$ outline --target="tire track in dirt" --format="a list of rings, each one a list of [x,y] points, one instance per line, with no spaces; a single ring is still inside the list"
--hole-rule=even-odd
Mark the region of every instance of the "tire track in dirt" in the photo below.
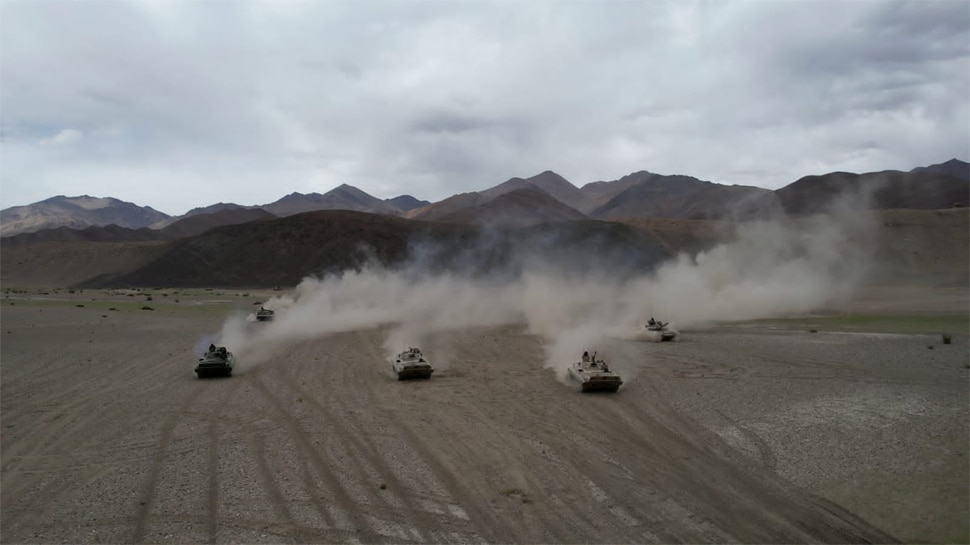
[[[298,465],[298,479],[306,496],[325,520],[328,527],[336,529],[339,525],[339,521],[333,517],[320,497],[315,485],[320,480],[315,475],[313,469],[307,462],[307,456],[295,456]],[[261,436],[269,430],[254,426],[251,421],[220,414],[218,420],[223,428],[235,427],[240,435],[247,437]],[[218,465],[218,458],[214,458],[210,463]],[[215,493],[218,494],[218,483],[215,483]],[[297,445],[301,453],[303,452],[302,446]],[[265,441],[260,438],[260,443],[265,445]],[[266,463],[267,470],[273,467]]]
[[[268,495],[271,507],[279,522],[290,528],[296,528],[297,524],[289,507],[289,503],[282,492],[267,459],[265,443],[261,434],[250,431],[246,436],[255,460],[262,488]],[[308,542],[307,536],[296,534],[297,542]]]
[[[728,445],[716,434],[678,412],[659,396],[653,405],[655,414],[663,423],[662,436],[655,439],[663,444],[671,446],[678,456],[670,462],[674,470],[671,485],[665,487],[677,501],[690,508],[704,520],[712,521],[715,541],[723,541],[723,530],[730,528],[730,538],[744,542],[774,541],[893,542],[891,537],[853,516],[834,517],[832,512],[820,509],[818,503],[808,494]],[[650,441],[635,432],[641,426],[616,412],[615,417],[618,427],[614,432],[621,434],[634,444],[645,448]]]
[[[141,499],[135,517],[135,523],[131,541],[137,543],[143,542],[151,509],[153,505],[154,496],[158,485],[162,465],[179,419],[185,412],[185,407],[175,409],[165,418],[162,428],[161,436],[157,444],[153,461],[143,488]],[[204,384],[195,384],[185,404],[191,406],[206,390]]]
[[[400,426],[423,438],[435,436],[450,437],[454,439],[436,446],[434,457],[446,452],[451,468],[438,471],[443,474],[468,476],[483,472],[482,481],[473,489],[486,492],[461,496],[476,498],[466,503],[476,510],[487,511],[488,528],[493,535],[498,531],[501,536],[489,540],[565,541],[576,539],[578,527],[573,523],[586,517],[569,517],[570,512],[577,513],[560,500],[543,492],[554,490],[562,477],[547,470],[542,463],[528,462],[538,457],[530,434],[522,430],[536,427],[524,422],[511,426],[509,422],[521,418],[531,420],[538,391],[521,396],[514,393],[524,388],[517,374],[499,374],[481,388],[467,382],[446,386],[462,388],[459,404],[448,407],[451,417],[433,424],[414,421],[400,420]],[[485,347],[472,354],[464,353],[464,335],[454,334],[455,360],[472,367],[458,371],[470,381],[477,381],[476,375],[491,369],[479,367],[485,361],[510,361],[518,359],[500,345]],[[434,393],[442,387],[433,379],[420,390],[428,405],[434,406]],[[543,517],[555,519],[555,524],[543,524]],[[527,338],[526,345],[533,349],[534,340]],[[427,439],[414,439],[415,444],[427,443]],[[527,374],[536,373],[529,364]]]
[[[207,423],[208,453],[207,462],[208,480],[206,528],[209,544],[216,544],[219,519],[219,432],[219,421],[217,415],[207,412]]]
[[[493,406],[479,402],[468,403],[461,420],[474,429],[477,437],[495,438],[495,442],[464,447],[459,459],[472,461],[495,468],[491,476],[499,478],[505,483],[494,483],[492,488],[506,510],[519,514],[515,527],[510,527],[510,531],[530,541],[565,542],[584,535],[590,535],[593,529],[587,522],[589,513],[583,513],[577,502],[569,503],[556,499],[554,491],[575,489],[569,483],[581,482],[577,476],[569,473],[569,468],[576,467],[568,463],[555,467],[549,462],[561,448],[562,436],[572,433],[570,428],[559,428],[554,436],[540,432],[540,428],[534,420],[538,405],[555,402],[545,399],[548,390],[542,389],[525,398],[513,395],[501,397]],[[538,452],[534,442],[537,438],[548,445],[546,454]],[[499,391],[511,390],[511,386],[498,385]],[[508,499],[519,501],[521,505],[510,505]],[[456,436],[461,431],[453,428],[449,433]]]
[[[530,390],[528,396],[514,396],[506,401],[512,408],[512,416],[506,416],[506,424],[523,438],[533,437],[546,445],[543,455],[547,460],[534,463],[525,469],[537,482],[531,486],[540,486],[546,483],[557,483],[560,488],[571,491],[572,500],[547,511],[542,526],[568,529],[571,522],[577,529],[567,531],[565,535],[586,535],[588,540],[597,539],[609,541],[636,540],[654,534],[644,528],[644,517],[632,515],[629,509],[615,501],[603,491],[612,487],[598,484],[614,482],[618,479],[637,480],[627,461],[614,459],[603,446],[610,444],[610,438],[601,431],[606,428],[602,411],[596,408],[598,404],[622,405],[623,394],[579,394],[579,388],[571,383],[567,386],[550,376],[548,381]],[[553,415],[559,423],[551,429],[545,415]],[[528,415],[532,418],[520,422],[516,415]],[[523,363],[535,361],[536,356],[523,358]],[[586,522],[580,530],[577,521]],[[608,530],[596,527],[603,523]],[[542,339],[535,339],[536,343],[543,344]]]
[[[722,525],[690,507],[691,503],[684,501],[693,495],[682,492],[696,487],[703,477],[696,469],[699,443],[690,433],[690,429],[673,427],[656,417],[661,413],[654,404],[643,407],[635,407],[639,392],[631,389],[626,392],[620,404],[602,404],[597,412],[603,417],[600,424],[604,439],[611,437],[623,437],[628,448],[638,453],[636,458],[628,458],[623,465],[632,473],[631,477],[641,485],[637,487],[622,486],[606,487],[610,490],[625,490],[622,494],[614,494],[627,509],[630,516],[641,521],[665,541],[684,542],[712,542],[723,543],[738,542],[739,538],[722,530]],[[671,475],[679,475],[685,471],[692,477],[671,480]],[[648,419],[631,419],[630,414],[636,414]],[[605,482],[610,482],[610,476],[604,475]]]
[[[376,415],[409,451],[415,454],[409,458],[422,462],[434,480],[433,489],[441,488],[445,493],[446,508],[452,519],[457,515],[459,520],[466,521],[474,530],[469,537],[451,536],[459,542],[470,540],[484,540],[489,542],[514,540],[513,534],[496,533],[501,521],[490,509],[484,509],[478,506],[488,504],[488,498],[480,497],[478,501],[463,501],[463,499],[478,496],[457,475],[442,459],[443,444],[432,450],[427,437],[448,436],[442,429],[418,431],[419,427],[425,427],[413,416],[421,414],[421,410],[433,409],[437,404],[404,394],[414,394],[417,388],[435,383],[404,383],[397,380],[390,371],[390,364],[385,353],[381,339],[383,331],[355,332],[351,343],[356,351],[374,362],[380,362],[381,366],[349,366],[350,375],[342,379],[360,386],[368,395],[355,398],[359,404],[362,399],[369,399],[369,410]],[[381,396],[377,394],[377,386],[382,386],[382,392],[391,392],[394,397]],[[462,455],[447,457],[455,461],[462,456],[474,455],[473,451],[467,451]],[[439,367],[431,381],[440,381],[442,376]],[[386,373],[379,370],[385,365]],[[407,419],[401,415],[413,415]],[[447,371],[454,372],[453,366]]]
[[[757,434],[733,419],[727,416],[724,412],[715,409],[714,412],[717,414],[734,429],[751,445],[755,448],[760,463],[767,469],[773,471],[777,471],[777,458],[768,443]]]
[[[159,483],[163,477],[163,466],[166,458],[174,453],[171,444],[179,423],[184,418],[202,416],[201,421],[206,422],[205,438],[208,450],[206,470],[210,472],[208,478],[209,487],[206,499],[207,512],[206,527],[211,528],[218,520],[218,510],[213,508],[217,504],[218,476],[218,415],[227,400],[233,398],[241,385],[241,380],[218,380],[213,383],[209,380],[194,379],[188,396],[172,409],[163,422],[161,434],[156,444],[152,462],[134,518],[134,542],[143,541],[152,521],[157,519],[158,515],[152,514]],[[171,388],[179,383],[175,380],[169,380],[166,387]],[[214,397],[211,392],[219,386],[223,386]],[[215,497],[213,497],[213,485],[215,485]]]
[[[29,443],[25,439],[14,445],[18,453],[12,461],[8,453],[3,454],[9,461],[4,470],[3,502],[7,512],[17,511],[16,505],[34,494],[40,494],[47,498],[42,509],[34,509],[17,514],[16,525],[33,525],[37,520],[49,520],[53,511],[67,505],[87,487],[123,466],[152,457],[151,453],[116,456],[117,452],[136,452],[150,448],[154,443],[149,441],[130,443],[106,450],[104,445],[112,445],[117,433],[125,425],[112,425],[105,422],[103,414],[108,414],[116,421],[131,418],[126,404],[132,401],[128,398],[117,399],[113,394],[119,389],[117,379],[109,380],[105,377],[118,377],[115,367],[106,367],[106,371],[73,384],[66,393],[49,396],[44,402],[76,393],[80,394],[79,398],[58,406],[54,419],[59,424],[44,427],[43,432]],[[103,397],[111,398],[113,407],[104,412],[89,408]],[[59,461],[64,459],[63,452],[71,452],[70,465],[52,465],[46,460]],[[95,442],[98,448],[86,451],[82,447]],[[84,391],[87,387],[97,387],[91,394]],[[150,420],[145,414],[140,421]],[[156,385],[150,391],[156,390],[162,386]],[[105,434],[114,434],[106,439]],[[28,467],[16,467],[23,464]]]
[[[381,518],[393,512],[396,522],[371,519],[380,534],[393,538],[426,542],[430,539],[423,529],[441,527],[443,516],[454,525],[456,515],[466,526],[467,514],[448,500],[443,508],[438,505],[438,496],[425,486],[414,487],[428,480],[406,482],[397,476],[403,462],[412,470],[423,462],[420,457],[408,455],[408,446],[395,431],[393,423],[372,411],[376,405],[373,383],[390,380],[378,374],[374,365],[357,365],[361,353],[374,351],[362,348],[367,343],[356,340],[367,333],[349,333],[332,337],[327,340],[328,351],[333,357],[323,373],[312,378],[326,378],[324,385],[314,384],[315,391],[327,393],[323,402],[299,385],[294,373],[306,367],[291,366],[276,373],[290,391],[305,401],[308,409],[313,409],[335,429],[346,455],[354,461],[357,480],[366,484],[361,489],[367,492],[370,504],[383,505]],[[381,494],[369,493],[371,489],[366,483],[373,480],[377,474],[384,481]],[[354,354],[345,353],[347,341],[351,343]],[[369,435],[380,437],[385,445],[380,446]],[[433,473],[424,473],[430,480],[435,480]]]
[[[81,425],[100,411],[111,412],[111,404],[120,405],[132,400],[128,397],[116,395],[119,390],[132,391],[134,386],[145,387],[141,394],[143,398],[166,387],[165,383],[154,379],[164,367],[165,357],[147,361],[146,369],[155,370],[151,376],[147,376],[142,368],[123,364],[110,366],[85,365],[81,380],[72,380],[77,375],[66,375],[60,380],[73,384],[68,388],[32,402],[30,406],[49,407],[51,414],[48,421],[42,427],[45,431],[44,435],[38,436],[34,450],[43,449],[49,451],[62,449],[66,444],[72,452],[78,447],[78,437],[89,439],[92,431],[104,431],[104,425],[88,426]],[[17,457],[17,444],[13,451],[5,453],[7,460]],[[98,409],[87,409],[86,405],[97,405]],[[18,406],[17,412],[23,412]],[[120,384],[129,385],[124,388]],[[93,387],[93,391],[85,393]]]
[[[232,528],[274,533],[279,536],[292,535],[300,542],[340,541],[345,538],[336,536],[347,531],[333,529],[334,521],[328,518],[325,528],[300,523],[290,507],[292,502],[286,495],[277,480],[278,470],[283,470],[284,460],[274,458],[270,448],[278,443],[271,436],[280,426],[257,426],[252,418],[239,418],[237,414],[259,415],[258,404],[249,399],[241,400],[236,396],[235,387],[224,395],[229,399],[229,403],[216,403],[217,411],[208,411],[206,415],[210,448],[208,461],[209,471],[207,510],[211,514],[206,521],[207,534],[210,541],[225,540],[224,531],[230,530],[229,540],[240,538],[231,534]],[[234,465],[245,463],[244,459],[250,459],[261,489],[266,493],[273,516],[273,520],[259,519],[265,523],[257,525],[241,524],[237,516],[230,513],[220,517],[220,476],[224,468],[220,466],[221,435],[227,435],[231,438],[243,438],[246,448],[229,462]],[[312,487],[315,480],[303,457],[299,456],[298,480],[309,501],[317,506],[321,513],[326,513],[323,505]],[[235,386],[249,385],[253,383],[254,372],[236,375],[232,380]],[[254,520],[251,515],[246,515],[246,520]],[[270,458],[279,463],[271,464]],[[240,454],[248,457],[240,458]]]
[[[75,383],[65,391],[52,394],[24,406],[5,409],[5,420],[29,412],[49,413],[45,422],[34,427],[37,431],[31,435],[31,441],[22,441],[4,446],[4,462],[0,470],[4,472],[9,471],[25,458],[33,457],[37,452],[50,450],[54,446],[62,443],[69,430],[79,429],[79,422],[90,419],[92,411],[80,410],[87,405],[95,403],[117,388],[116,384],[106,382],[104,376],[90,376]],[[84,392],[86,388],[100,382],[104,384],[92,392],[75,397],[74,394]]]
[[[377,437],[383,438],[385,443],[394,443],[406,449],[410,446],[396,434],[395,420],[386,417],[395,412],[376,414],[372,412],[374,408],[387,403],[376,394],[375,385],[398,381],[390,379],[391,373],[381,373],[377,365],[355,365],[351,364],[340,367],[339,374],[334,372],[333,391],[326,398],[327,409],[316,398],[311,397],[314,404],[324,412],[345,416],[348,422],[355,420],[358,424],[345,426],[341,418],[336,425],[358,429],[381,430]],[[386,455],[391,453],[380,446],[368,435],[351,432],[351,437],[357,450],[365,455],[382,475],[388,475],[392,486],[387,487],[396,491],[409,490],[411,486],[419,483],[407,483],[398,476],[400,466],[390,462]],[[375,332],[354,332],[350,337],[350,344],[359,359],[383,363],[385,359],[373,339]],[[417,502],[434,501],[424,496],[437,496],[434,490],[439,483],[432,482],[412,492],[419,496]],[[404,501],[404,516],[420,516],[420,523],[428,522],[429,511],[419,507],[409,509]],[[407,458],[409,466],[420,463],[420,459],[402,453],[392,452],[402,458]],[[352,384],[354,388],[339,387],[340,384]],[[347,355],[340,360],[351,361]],[[346,392],[354,392],[349,397]],[[301,389],[293,383],[294,388]],[[432,472],[431,479],[435,480]]]
[[[357,468],[358,479],[363,482],[367,482],[367,475],[380,476],[386,493],[369,495],[375,502],[386,506],[382,511],[401,513],[407,520],[416,519],[422,527],[433,527],[426,512],[404,498],[390,502],[387,497],[401,493],[408,490],[407,486],[399,479],[392,467],[385,462],[384,457],[371,440],[352,430],[353,426],[345,425],[344,421],[356,412],[346,407],[339,391],[331,391],[334,395],[327,396],[328,404],[336,405],[335,409],[326,407],[307,391],[297,385],[295,380],[284,370],[278,375],[288,389],[305,401],[307,406],[317,410],[321,418],[325,419],[348,451]],[[425,536],[418,541],[427,540]]]
[[[544,401],[551,406],[549,413],[564,416],[560,427],[554,431],[539,422],[526,424],[540,430],[537,436],[547,447],[545,457],[551,462],[528,467],[529,471],[538,476],[538,481],[560,483],[563,489],[572,491],[571,508],[550,510],[545,526],[562,527],[566,520],[594,521],[605,526],[608,530],[588,524],[578,535],[610,542],[629,540],[642,541],[674,542],[676,536],[687,534],[687,529],[675,523],[672,517],[658,530],[655,510],[633,508],[645,504],[643,494],[609,494],[607,490],[630,489],[630,482],[637,482],[636,490],[650,489],[650,505],[657,506],[655,486],[649,483],[655,479],[638,462],[644,454],[641,450],[631,456],[627,448],[610,448],[615,441],[607,431],[611,429],[608,407],[621,411],[627,411],[628,389],[619,394],[580,394],[575,388],[567,388],[557,382],[554,387],[562,392],[554,392]],[[517,432],[525,435],[524,429]]]
[[[461,456],[457,454],[450,456],[443,454],[443,449],[432,450],[423,438],[427,435],[418,431],[412,422],[400,418],[392,411],[383,409],[382,413],[391,425],[400,435],[401,440],[428,469],[448,495],[446,507],[451,514],[456,514],[462,519],[467,519],[474,530],[472,538],[478,537],[488,543],[501,542],[514,542],[514,535],[505,531],[504,527],[494,513],[479,506],[488,504],[487,498],[478,494],[459,477],[460,473],[443,460],[456,460]],[[472,501],[465,500],[473,497]]]
[[[270,405],[277,415],[275,419],[278,425],[287,430],[297,447],[317,469],[317,473],[325,480],[328,487],[328,491],[336,497],[336,507],[342,510],[341,514],[351,526],[349,530],[359,532],[368,527],[357,514],[356,502],[340,481],[330,470],[329,465],[306,438],[304,431],[300,426],[285,409],[280,400],[263,381],[258,372],[253,374],[253,383],[261,395]],[[321,512],[325,516],[334,516],[328,512]],[[359,539],[365,537],[358,535]]]
[[[219,481],[215,479],[219,472],[221,435],[244,438],[252,455],[254,469],[258,472],[269,497],[278,496],[283,498],[275,481],[273,467],[279,468],[281,464],[269,464],[266,449],[267,442],[264,437],[281,428],[276,421],[269,427],[256,425],[253,419],[260,414],[259,403],[249,400],[235,402],[243,405],[220,404],[220,412],[205,411],[205,414],[192,415],[207,419],[211,436],[209,454],[208,466],[215,469],[210,471],[209,494],[207,501],[209,512],[218,513],[220,503],[219,496]],[[296,456],[299,476],[297,480],[311,503],[313,503],[325,520],[328,527],[337,528],[338,522],[328,512],[314,484],[319,481],[308,464],[306,456]],[[237,375],[232,381],[249,385],[255,372]],[[294,527],[304,527],[294,520],[292,524],[282,520],[270,521],[263,527],[278,526],[282,523]],[[219,526],[223,527],[231,521],[223,516],[219,521]],[[215,535],[218,530],[210,530],[209,535]],[[239,414],[249,415],[250,418],[239,417]],[[269,445],[276,445],[271,438]],[[260,456],[264,459],[260,462],[256,458]],[[279,504],[289,501],[284,498]],[[281,519],[280,511],[274,507]],[[311,538],[303,541],[316,541]]]

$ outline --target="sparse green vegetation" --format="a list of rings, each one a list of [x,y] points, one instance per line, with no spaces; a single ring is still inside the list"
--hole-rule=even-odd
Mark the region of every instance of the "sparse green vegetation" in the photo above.
[[[382,490],[386,490],[387,486],[386,483],[382,483],[379,485],[379,489]]]
[[[943,344],[951,344],[952,340],[952,335],[947,333],[942,333],[941,336]]]
[[[146,305],[141,307],[142,310],[156,310],[150,306],[149,306]]]
[[[75,307],[82,308],[86,305],[83,304],[76,304]]]

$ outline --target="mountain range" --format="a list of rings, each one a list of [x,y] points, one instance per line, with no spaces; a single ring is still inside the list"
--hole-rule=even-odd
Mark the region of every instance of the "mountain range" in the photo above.
[[[966,207],[970,185],[970,164],[952,161],[907,172],[837,173],[802,178],[778,190],[716,184],[687,176],[666,176],[640,171],[611,182],[595,182],[578,188],[550,170],[529,178],[514,178],[484,191],[459,194],[432,204],[407,196],[382,201],[346,184],[322,195],[293,193],[262,207],[220,202],[177,217],[109,198],[59,196],[31,206],[2,210],[3,220],[22,232],[0,238],[0,285],[20,287],[264,287],[295,284],[306,276],[359,268],[370,262],[393,268],[405,264],[438,272],[507,274],[536,261],[568,273],[595,271],[615,276],[647,271],[683,252],[691,256],[733,236],[736,220],[775,218],[798,221],[796,216],[814,214],[845,195],[850,206],[872,209],[880,230],[872,250],[879,262],[873,282],[934,282],[964,286],[970,281],[970,208]],[[63,223],[59,227],[35,228],[54,217]]]
[[[161,231],[179,223],[188,222],[157,237],[198,234],[200,229],[321,210],[349,210],[426,221],[488,225],[531,225],[552,221],[593,219],[609,221],[654,218],[707,219],[747,219],[818,212],[838,194],[865,194],[871,209],[903,208],[936,209],[967,205],[970,188],[970,163],[955,159],[906,172],[887,171],[858,174],[843,172],[806,176],[778,190],[747,186],[718,184],[683,175],[662,175],[644,171],[634,172],[617,180],[594,182],[578,187],[550,170],[528,178],[512,178],[487,190],[457,194],[432,204],[407,195],[382,200],[346,183],[324,194],[291,193],[269,204],[248,206],[231,203],[219,203],[192,210],[181,216],[169,216],[156,210],[113,198],[56,196],[37,203],[0,210],[0,236],[6,237],[60,227],[72,229],[112,225],[133,229],[146,228]]]

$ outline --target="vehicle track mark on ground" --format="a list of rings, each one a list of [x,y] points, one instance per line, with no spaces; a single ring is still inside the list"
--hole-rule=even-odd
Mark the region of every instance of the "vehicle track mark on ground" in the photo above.
[[[206,530],[208,537],[208,543],[212,544],[216,543],[219,519],[219,428],[217,415],[208,413],[207,420],[208,453],[207,462],[208,479]]]
[[[134,528],[131,540],[136,543],[143,541],[145,536],[154,499],[160,476],[161,468],[178,421],[185,414],[185,406],[190,406],[207,391],[204,384],[198,383],[193,386],[192,391],[182,407],[173,408],[164,421],[151,467],[143,488],[139,505],[136,511]]]
[[[276,421],[283,426],[297,445],[316,467],[319,475],[326,480],[330,491],[336,498],[338,507],[343,510],[343,514],[354,529],[360,530],[367,527],[356,513],[356,502],[348,492],[338,478],[330,472],[328,463],[322,458],[313,445],[309,443],[299,425],[284,408],[280,400],[262,381],[258,374],[254,374],[253,383],[263,398],[267,400],[277,415]],[[321,513],[332,517],[332,513]]]
[[[168,415],[163,422],[161,434],[156,447],[153,461],[143,488],[141,498],[135,511],[133,542],[139,542],[144,540],[151,521],[157,516],[152,514],[159,481],[162,477],[162,469],[165,458],[171,454],[170,445],[179,421],[186,416],[200,411],[194,409],[196,402],[212,389],[207,382],[200,379],[195,381],[187,398],[176,407],[171,407]],[[223,388],[220,395],[213,399],[208,400],[209,405],[218,407],[221,400],[231,397],[239,386],[239,381],[229,382],[228,388]],[[217,439],[207,433],[209,448]],[[206,407],[201,410],[208,416],[212,412],[210,407]],[[216,428],[210,428],[208,432],[214,432]]]
[[[384,460],[384,456],[373,442],[366,438],[359,438],[358,434],[345,425],[343,420],[353,418],[353,412],[345,403],[339,390],[331,391],[327,398],[328,402],[335,405],[335,409],[327,408],[311,394],[296,383],[286,370],[281,370],[277,375],[294,394],[305,401],[307,406],[318,411],[323,418],[328,418],[330,425],[337,430],[336,435],[342,438],[348,447],[360,454],[354,457],[359,467],[358,474],[363,478],[369,474],[381,474],[386,493],[374,495],[377,501],[386,505],[388,510],[404,512],[406,518],[415,518],[423,526],[432,526],[425,510],[420,508],[421,503],[410,501],[405,496],[394,502],[388,502],[385,496],[407,493],[408,488],[396,475],[394,470]],[[361,460],[366,460],[370,467],[363,467]]]

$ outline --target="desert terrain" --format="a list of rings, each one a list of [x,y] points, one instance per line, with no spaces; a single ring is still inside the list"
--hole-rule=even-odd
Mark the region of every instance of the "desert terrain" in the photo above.
[[[968,289],[882,287],[859,291],[837,304],[783,319],[715,323],[682,331],[679,343],[647,343],[613,338],[596,347],[625,378],[617,394],[581,394],[548,366],[545,339],[522,324],[484,325],[424,336],[421,347],[437,369],[430,381],[396,381],[388,364],[389,327],[360,327],[287,342],[255,362],[241,356],[232,378],[200,380],[193,374],[194,362],[231,316],[245,316],[278,292],[215,290],[6,290],[0,300],[2,478],[0,540],[6,543],[543,543],[968,542]],[[275,323],[243,321],[242,332],[255,338]],[[952,332],[952,342],[944,345],[940,331]]]

